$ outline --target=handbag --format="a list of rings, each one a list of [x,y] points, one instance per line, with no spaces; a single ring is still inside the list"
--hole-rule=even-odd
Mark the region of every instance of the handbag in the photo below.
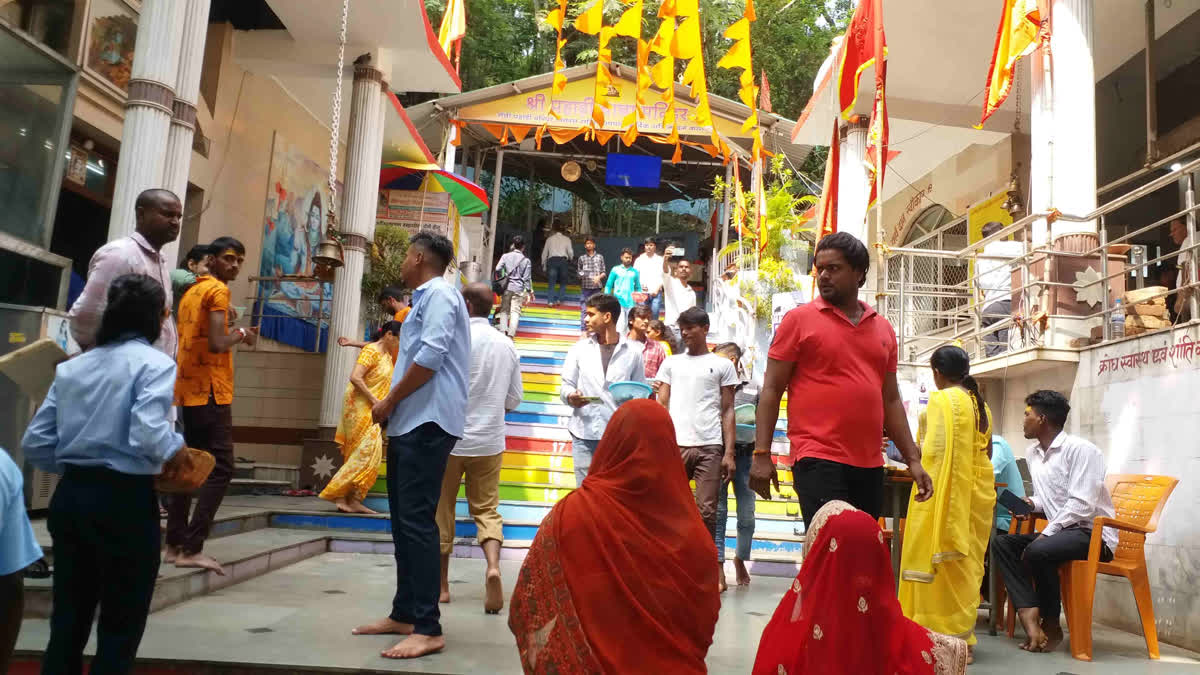
[[[158,492],[165,493],[190,493],[199,488],[205,481],[215,466],[215,458],[208,452],[185,446],[163,466],[163,471],[155,478],[155,487]]]
[[[506,267],[501,267],[501,269],[494,271],[493,275],[492,286],[493,293],[502,296],[507,289],[508,283],[508,275]]]

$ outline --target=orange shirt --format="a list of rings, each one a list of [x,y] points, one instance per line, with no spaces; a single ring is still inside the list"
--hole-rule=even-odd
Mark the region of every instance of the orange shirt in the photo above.
[[[233,397],[233,366],[232,351],[213,353],[209,350],[209,314],[214,311],[225,312],[224,334],[229,334],[228,323],[230,312],[230,291],[226,284],[208,275],[201,275],[182,297],[178,312],[179,346],[177,359],[178,371],[175,389],[175,404],[183,406],[201,406],[207,404],[211,393],[217,405],[230,405]]]
[[[411,309],[411,306],[402,309],[395,313],[394,317],[394,321],[402,322],[405,320]]]

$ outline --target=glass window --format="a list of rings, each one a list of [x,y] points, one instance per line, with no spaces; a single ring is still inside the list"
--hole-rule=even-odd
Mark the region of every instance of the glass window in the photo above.
[[[0,24],[0,230],[44,248],[48,246],[53,213],[61,179],[71,104],[74,96],[76,70],[46,51]]]
[[[73,28],[77,3],[72,0],[12,0],[7,2],[0,1],[0,18],[27,33],[36,40],[67,57]]]

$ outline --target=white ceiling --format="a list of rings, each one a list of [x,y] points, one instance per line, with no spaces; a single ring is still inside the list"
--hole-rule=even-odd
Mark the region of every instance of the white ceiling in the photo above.
[[[883,0],[889,59],[887,89],[892,149],[902,151],[888,166],[909,180],[915,180],[972,144],[993,144],[1010,133],[1015,119],[1016,96],[1011,95],[1002,108],[988,120],[985,130],[973,130],[981,114],[985,86],[999,20],[1000,3],[975,0]],[[1094,0],[1093,51],[1097,82],[1145,48],[1144,4],[1139,0]],[[811,114],[798,125],[796,143],[828,145],[834,112],[828,85],[810,100]],[[1156,0],[1156,33],[1160,37],[1187,17],[1200,10],[1200,0],[1170,0]],[[874,90],[873,68],[863,73],[855,112],[870,114]],[[1028,59],[1018,67],[1018,88],[1023,94],[1021,126],[1028,130]],[[903,180],[889,176],[884,186],[885,199],[907,186]]]

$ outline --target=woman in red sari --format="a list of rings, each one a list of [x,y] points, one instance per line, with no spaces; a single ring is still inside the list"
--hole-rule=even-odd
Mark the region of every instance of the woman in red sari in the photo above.
[[[820,509],[805,537],[805,554],[801,570],[762,634],[753,675],[962,675],[966,669],[967,648],[963,640],[933,633],[903,616],[896,594],[890,558],[880,527],[873,518],[842,501],[831,501]]]
[[[515,635],[525,674],[554,674],[655,672],[676,675],[707,672],[705,657],[712,640],[720,606],[713,540],[700,516],[686,478],[669,415],[662,406],[646,399],[624,403],[614,414],[598,447],[586,481],[554,507],[543,521],[523,565],[511,601],[509,627]]]

